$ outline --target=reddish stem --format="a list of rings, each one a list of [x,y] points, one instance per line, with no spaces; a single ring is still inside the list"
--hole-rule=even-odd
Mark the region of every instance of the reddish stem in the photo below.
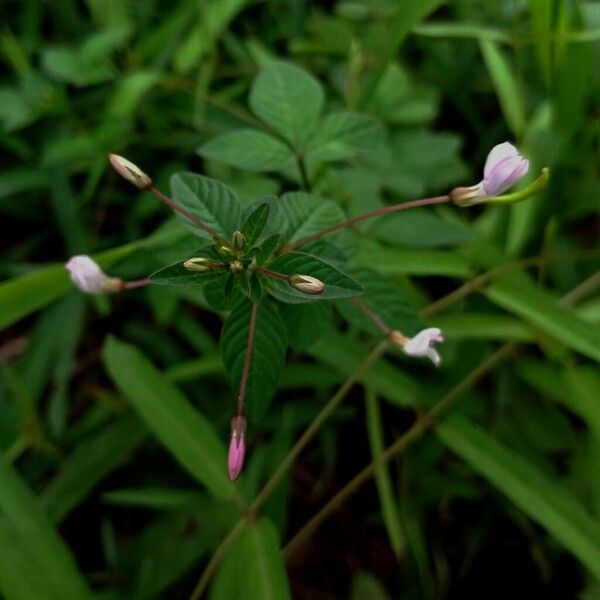
[[[182,215],[192,223],[208,234],[214,238],[217,234],[213,229],[208,226],[201,220],[196,217],[191,213],[179,205],[169,197],[167,196],[152,184],[150,184],[146,189],[155,195],[159,199],[166,204],[172,209]]]
[[[380,330],[388,336],[393,331],[383,320],[380,316],[371,309],[363,302],[357,299],[351,299],[351,302],[369,318]]]
[[[450,201],[450,197],[446,195],[435,197],[420,199],[394,205],[378,209],[374,211],[357,216],[300,239],[283,247],[281,251],[286,252],[342,229],[351,227],[360,222],[382,215],[412,208],[429,205],[445,203]]]
[[[285,274],[270,270],[263,267],[257,267],[254,272],[261,273],[272,278],[288,282],[288,284],[290,280],[290,276]]]
[[[145,278],[141,279],[128,281],[124,281],[123,284],[123,289],[134,289],[146,286],[146,285],[150,284],[150,280],[148,278]]]
[[[249,324],[248,337],[246,352],[240,383],[237,407],[237,415],[243,415],[243,410],[251,361],[254,345],[258,307],[258,303],[253,303],[250,315],[250,320]]]

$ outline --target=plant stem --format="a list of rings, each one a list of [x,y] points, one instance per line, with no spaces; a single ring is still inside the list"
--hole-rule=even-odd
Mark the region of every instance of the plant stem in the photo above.
[[[208,585],[212,575],[225,552],[243,530],[246,519],[252,519],[257,510],[261,507],[293,464],[296,458],[308,444],[323,424],[340,403],[355,384],[365,373],[374,362],[383,355],[388,346],[388,341],[384,340],[378,344],[329,400],[297,441],[251,504],[246,517],[240,520],[218,546],[191,595],[189,600],[198,600]]]
[[[150,284],[150,280],[148,278],[145,278],[141,279],[128,281],[124,281],[123,284],[123,289],[134,289],[138,288],[143,287]]]
[[[240,384],[237,405],[237,415],[243,415],[243,410],[251,361],[253,352],[258,308],[258,303],[254,302],[252,305],[250,316],[246,353],[242,372],[240,380]]]
[[[170,207],[170,208],[184,216],[185,218],[212,237],[218,236],[216,232],[202,221],[196,217],[191,213],[179,205],[173,200],[162,192],[152,184],[144,189],[146,189],[155,195],[160,200]]]
[[[377,345],[354,372],[342,385],[322,409],[301,436],[277,468],[269,480],[256,497],[250,506],[250,510],[255,511],[262,505],[286,473],[302,450],[307,446],[310,441],[355,384],[365,373],[374,362],[380,358],[388,347],[388,341],[384,340]]]
[[[246,526],[246,519],[240,519],[223,540],[213,553],[210,560],[205,568],[190,597],[190,600],[198,600],[205,590],[210,582],[212,576],[229,547],[235,542]]]
[[[392,330],[383,320],[378,314],[371,309],[363,302],[355,298],[350,301],[369,318],[386,336],[389,336]]]
[[[417,207],[429,205],[446,203],[450,201],[448,195],[434,197],[415,200],[381,208],[374,211],[357,216],[300,239],[290,244],[283,246],[282,251],[286,252],[342,229],[351,227],[360,222],[386,214]]]
[[[290,279],[290,276],[285,274],[270,270],[266,268],[262,267],[258,267],[253,270],[257,273],[261,273],[269,277],[280,280],[285,281],[289,283]]]
[[[392,458],[401,452],[412,442],[416,440],[428,429],[435,425],[435,418],[451,405],[453,401],[474,384],[513,350],[515,342],[508,342],[486,359],[437,402],[432,409],[420,415],[409,429],[381,454],[362,470],[321,508],[293,537],[283,549],[284,558],[289,559],[298,548],[309,539],[322,523],[365,483],[372,477],[376,469],[384,465]]]

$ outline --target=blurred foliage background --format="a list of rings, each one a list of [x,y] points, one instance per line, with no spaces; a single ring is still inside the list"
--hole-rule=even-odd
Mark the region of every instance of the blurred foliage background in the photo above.
[[[443,366],[437,371],[391,352],[366,374],[264,505],[254,532],[232,547],[216,572],[210,598],[452,598],[600,598],[600,254],[599,106],[600,4],[592,1],[358,0],[311,2],[304,0],[146,0],[2,1],[0,36],[0,206],[1,220],[0,349],[0,594],[8,600],[188,598],[210,556],[240,515],[234,503],[211,493],[194,476],[206,448],[201,435],[187,437],[176,428],[192,405],[226,444],[233,399],[218,352],[220,317],[209,310],[201,294],[156,286],[111,297],[87,297],[73,290],[62,264],[71,254],[92,253],[111,274],[136,279],[181,256],[190,243],[164,206],[118,179],[107,163],[108,152],[126,155],[167,191],[170,174],[189,169],[223,180],[245,201],[301,187],[300,171],[281,161],[252,161],[252,152],[216,145],[217,136],[244,128],[264,128],[247,106],[249,89],[261,66],[274,57],[300,65],[322,83],[327,112],[345,108],[377,118],[382,128],[367,139],[349,140],[350,152],[307,166],[314,193],[336,200],[348,215],[478,182],[486,153],[497,143],[512,139],[532,161],[530,180],[546,165],[552,169],[550,184],[537,198],[512,207],[419,209],[367,223],[356,231],[351,268],[373,268],[397,291],[388,295],[390,310],[411,305],[429,325],[444,329]],[[249,460],[238,489],[250,501],[315,414],[373,346],[377,336],[338,308],[316,341],[309,325],[288,319],[293,346],[269,415],[249,430]],[[278,549],[339,489],[493,352],[509,343],[512,350],[473,386],[465,385],[450,412],[343,504],[287,562],[287,582]],[[138,347],[137,355],[110,353],[111,376],[102,361],[102,348],[109,333]],[[127,357],[116,383],[114,362]]]

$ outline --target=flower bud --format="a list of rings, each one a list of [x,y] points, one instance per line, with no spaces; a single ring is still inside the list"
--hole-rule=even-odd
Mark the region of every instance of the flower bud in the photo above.
[[[214,265],[213,261],[203,257],[195,257],[187,260],[183,262],[183,267],[187,270],[193,272],[204,272],[212,268]]]
[[[245,246],[246,242],[246,238],[242,232],[237,230],[232,233],[232,244],[234,251],[238,251],[242,250]]]
[[[238,260],[234,260],[236,261],[232,261],[229,265],[229,268],[232,273],[240,273],[244,268],[243,263]]]
[[[65,265],[75,286],[85,293],[91,294],[120,292],[123,288],[123,281],[119,278],[108,277],[96,262],[87,255],[78,255],[70,258]]]
[[[231,436],[228,455],[228,471],[230,479],[234,481],[239,477],[244,463],[245,449],[245,442],[246,420],[243,415],[235,415],[231,422]]]
[[[305,293],[315,295],[321,294],[325,289],[325,284],[317,278],[307,275],[292,275],[289,279],[290,285],[296,289]]]
[[[109,159],[115,170],[124,178],[139,188],[142,189],[148,188],[152,183],[151,178],[134,164],[123,157],[115,154],[110,154]]]
[[[520,154],[516,147],[507,141],[494,147],[488,155],[484,168],[484,179],[476,185],[468,187],[458,187],[450,192],[450,198],[456,204],[462,206],[468,206],[486,201],[488,198],[497,196],[512,186],[527,174],[529,167],[529,161]]]
[[[437,368],[441,362],[441,358],[433,344],[444,341],[440,328],[428,328],[421,331],[411,338],[404,338],[399,344],[405,354],[418,357],[428,357]],[[390,333],[390,339],[392,338]]]

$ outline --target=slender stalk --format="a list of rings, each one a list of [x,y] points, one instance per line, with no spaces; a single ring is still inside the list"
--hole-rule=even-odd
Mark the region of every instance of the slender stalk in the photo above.
[[[254,346],[258,308],[258,303],[254,302],[252,306],[249,325],[247,345],[245,359],[241,376],[237,405],[237,414],[242,416],[246,393],[248,378]]]
[[[191,595],[189,600],[198,600],[206,589],[214,572],[227,549],[237,538],[243,530],[246,520],[252,519],[257,510],[261,507],[293,464],[296,458],[308,444],[323,424],[340,403],[355,384],[361,378],[374,362],[380,358],[388,347],[388,341],[384,340],[378,344],[330,399],[307,428],[277,468],[250,506],[245,519],[241,519],[218,546],[206,567]]]
[[[148,278],[145,278],[141,279],[128,281],[124,281],[123,284],[123,290],[130,289],[134,289],[138,288],[143,287],[150,284],[150,280]]]
[[[492,280],[520,269],[539,265],[544,261],[550,263],[564,260],[587,259],[597,258],[600,254],[598,250],[590,251],[575,251],[558,254],[543,258],[539,256],[530,257],[506,263],[474,277],[451,292],[423,308],[419,313],[420,317],[427,318],[439,312],[450,305],[482,289],[485,284]],[[582,285],[591,285],[583,281]]]
[[[173,200],[162,192],[151,183],[146,189],[155,195],[160,200],[170,207],[170,208],[184,216],[188,220],[199,228],[204,231],[212,237],[216,237],[217,232],[212,229],[201,220],[196,217],[191,213],[179,205]]]
[[[578,302],[587,296],[600,286],[600,271],[597,272],[582,282],[561,298],[560,303],[566,306],[574,304]]]
[[[290,276],[285,274],[270,270],[266,268],[262,267],[258,267],[253,270],[257,273],[261,273],[269,277],[280,280],[285,281],[289,283],[290,279]]]
[[[292,465],[296,458],[308,444],[320,428],[338,406],[358,380],[362,377],[374,362],[380,358],[388,347],[388,341],[384,340],[378,344],[332,397],[318,414],[292,448],[251,504],[250,510],[255,511],[263,504]]]
[[[386,336],[389,336],[392,330],[383,320],[376,312],[371,309],[363,302],[355,298],[350,301],[369,318]]]
[[[241,518],[230,531],[213,553],[210,560],[204,570],[191,595],[189,600],[198,600],[206,589],[211,579],[214,572],[220,563],[223,557],[231,545],[235,542],[246,526],[246,520]]]
[[[410,428],[381,454],[362,470],[336,494],[300,529],[284,548],[283,553],[285,558],[289,559],[299,547],[305,543],[325,520],[365,483],[372,477],[376,469],[384,465],[392,458],[401,452],[412,442],[416,440],[427,430],[435,425],[436,418],[445,410],[463,393],[473,385],[509,354],[515,346],[515,342],[508,342],[487,358],[436,403],[433,408],[419,416]]]
[[[357,216],[300,239],[290,244],[283,246],[282,251],[289,251],[320,238],[331,234],[342,229],[351,227],[360,222],[386,214],[417,207],[429,205],[447,203],[450,199],[448,195],[444,195],[435,197],[420,199],[394,205],[378,209],[374,211]]]

